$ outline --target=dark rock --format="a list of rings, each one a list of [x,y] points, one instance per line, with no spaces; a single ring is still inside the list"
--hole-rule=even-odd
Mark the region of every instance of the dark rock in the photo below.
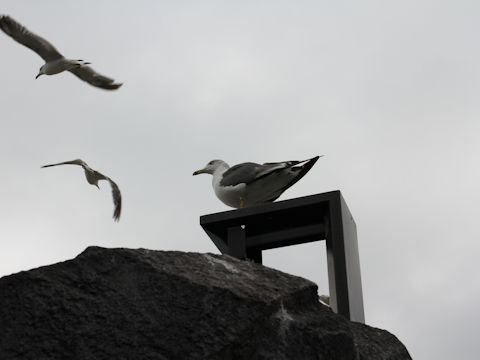
[[[0,359],[42,360],[67,359],[136,359],[329,359],[410,359],[407,350],[394,336],[385,331],[350,322],[319,303],[316,285],[312,282],[252,263],[221,255],[91,247],[72,260],[0,278]]]
[[[399,340],[395,336],[384,330],[368,326],[363,324],[352,322],[351,325],[351,329],[354,337],[354,341],[359,354],[358,360],[369,360],[373,359],[378,360],[396,360],[411,359],[411,358],[407,350]]]

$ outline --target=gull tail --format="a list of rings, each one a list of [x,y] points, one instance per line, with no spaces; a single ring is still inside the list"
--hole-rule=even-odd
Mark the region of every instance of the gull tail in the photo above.
[[[90,62],[85,61],[83,60],[79,59],[77,60],[73,60],[75,61],[77,66],[80,67],[87,66],[85,65],[89,65],[92,63]]]

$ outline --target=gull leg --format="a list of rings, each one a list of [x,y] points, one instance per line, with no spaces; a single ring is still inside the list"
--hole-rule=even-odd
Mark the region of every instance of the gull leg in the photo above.
[[[245,206],[244,201],[242,198],[240,201],[240,208],[244,208],[244,204]]]

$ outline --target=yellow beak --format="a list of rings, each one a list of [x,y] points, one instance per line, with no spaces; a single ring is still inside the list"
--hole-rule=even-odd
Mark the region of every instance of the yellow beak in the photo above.
[[[193,176],[198,175],[204,173],[205,173],[205,169],[201,169],[196,171],[193,173]]]

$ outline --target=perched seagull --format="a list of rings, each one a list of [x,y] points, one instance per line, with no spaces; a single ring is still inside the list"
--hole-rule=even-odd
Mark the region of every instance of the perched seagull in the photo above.
[[[36,78],[42,75],[53,75],[65,71],[69,71],[82,80],[87,82],[94,86],[104,89],[111,90],[117,89],[123,84],[114,82],[114,80],[104,76],[94,71],[91,67],[85,65],[91,64],[82,60],[75,60],[67,59],[51,44],[46,40],[30,31],[10,17],[5,15],[0,15],[0,28],[8,35],[18,42],[24,45],[34,51],[47,62],[41,67]]]
[[[85,162],[80,159],[69,161],[53,164],[42,166],[42,168],[68,164],[80,165],[84,169],[86,178],[89,184],[95,185],[99,189],[98,182],[100,180],[106,180],[110,183],[112,190],[113,200],[115,207],[113,217],[115,221],[119,221],[121,210],[121,204],[122,200],[120,191],[117,185],[113,180],[97,171],[90,168]]]
[[[290,161],[274,163],[266,163],[262,165],[249,162],[236,165],[230,168],[228,164],[221,160],[213,160],[209,162],[205,168],[194,172],[193,175],[196,175],[205,173],[213,175],[212,185],[216,195],[222,202],[231,207],[237,208],[241,208],[261,203],[272,202],[278,198],[284,191],[293,185],[305,175],[312,167],[320,156],[302,161]]]

